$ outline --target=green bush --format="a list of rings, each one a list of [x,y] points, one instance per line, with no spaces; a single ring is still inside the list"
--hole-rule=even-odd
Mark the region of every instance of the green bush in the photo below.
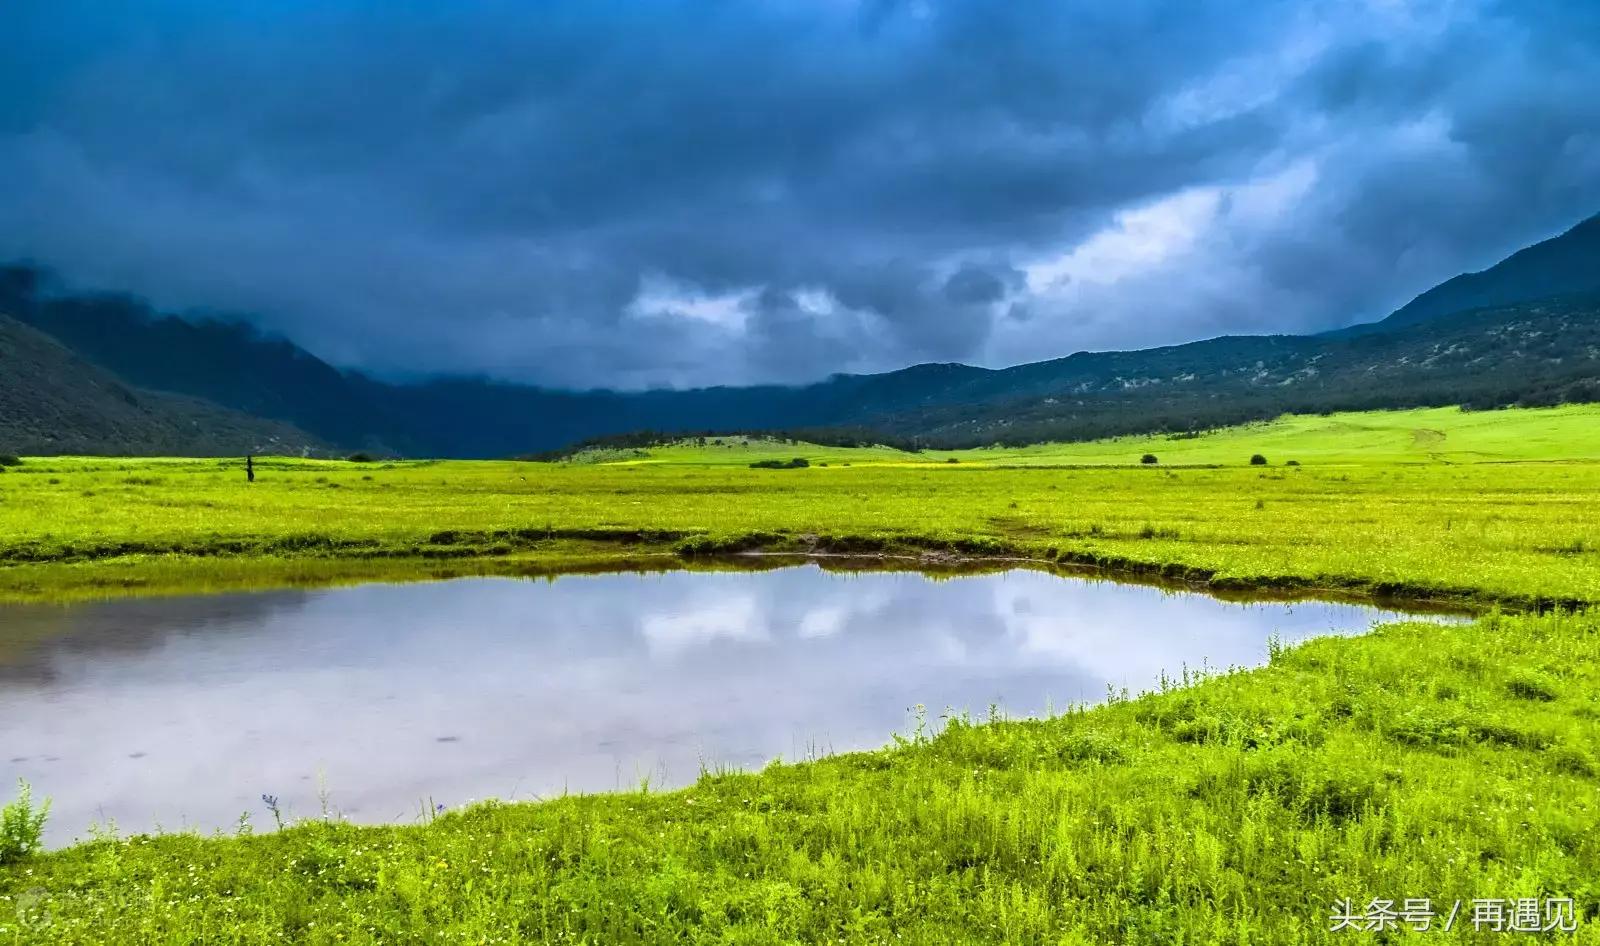
[[[362,463],[367,463],[374,462],[375,458],[371,454],[364,452],[358,452],[350,455],[346,458],[349,462]]]
[[[1268,461],[1262,454],[1256,454],[1251,457],[1249,461],[1251,465],[1266,465]]]
[[[19,798],[0,809],[0,864],[14,862],[34,853],[40,848],[43,828],[48,816],[50,802],[47,798],[36,812],[32,803],[31,788],[26,781],[19,778]]]
[[[754,469],[795,469],[809,467],[809,463],[806,459],[797,457],[786,462],[774,459],[752,462],[749,466]]]
[[[1147,454],[1143,455],[1140,461],[1143,464],[1149,465],[1158,463],[1158,458],[1153,454]]]
[[[1560,695],[1551,681],[1544,677],[1530,672],[1519,672],[1510,676],[1506,684],[1507,691],[1516,698],[1535,701],[1548,702],[1558,699]]]
[[[0,467],[19,466],[24,462],[17,456],[9,454],[0,454]]]

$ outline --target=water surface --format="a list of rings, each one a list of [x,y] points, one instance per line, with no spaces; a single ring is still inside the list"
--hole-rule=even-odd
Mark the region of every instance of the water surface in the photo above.
[[[115,820],[123,831],[227,826],[248,810],[257,825],[271,824],[259,798],[272,793],[294,816],[319,813],[319,771],[332,809],[357,822],[390,822],[414,819],[428,805],[636,786],[642,777],[667,787],[693,781],[703,764],[756,768],[777,757],[877,747],[907,729],[910,706],[1028,714],[1104,697],[1109,686],[1140,691],[1185,668],[1262,664],[1269,639],[1361,632],[1398,614],[1372,607],[1314,602],[1239,604],[1191,594],[1027,571],[938,579],[912,573],[841,574],[809,566],[760,572],[685,572],[562,577],[554,580],[487,579],[181,598],[123,599],[75,606],[0,606],[0,784],[26,778],[53,801],[50,842],[67,843],[96,821]]]

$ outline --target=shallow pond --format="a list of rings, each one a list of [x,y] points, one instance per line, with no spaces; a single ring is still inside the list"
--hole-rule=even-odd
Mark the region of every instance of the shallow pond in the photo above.
[[[680,572],[563,577],[552,580],[487,579],[181,598],[122,599],[77,606],[0,606],[0,787],[24,777],[53,802],[49,841],[63,844],[109,818],[127,831],[229,826],[245,811],[258,827],[272,822],[260,798],[271,793],[289,816],[317,816],[324,805],[356,822],[408,822],[432,805],[628,787],[687,784],[706,766],[758,767],[775,758],[877,747],[911,726],[910,707],[925,703],[931,721],[949,706],[983,717],[992,703],[1017,716],[1103,698],[1109,686],[1141,691],[1188,668],[1262,664],[1269,639],[1359,632],[1398,614],[1373,607],[1312,602],[1239,604],[1200,595],[1027,571],[937,579],[914,573],[840,573],[809,566],[754,572]]]

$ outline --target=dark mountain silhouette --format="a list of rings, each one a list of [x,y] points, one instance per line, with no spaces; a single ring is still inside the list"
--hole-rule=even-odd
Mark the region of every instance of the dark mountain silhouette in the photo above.
[[[1390,316],[1378,322],[1354,326],[1328,334],[1337,338],[1395,330],[1453,313],[1493,306],[1505,306],[1560,295],[1600,292],[1600,214],[1583,221],[1564,234],[1521,250],[1487,270],[1457,276],[1422,294]]]
[[[117,294],[72,295],[53,291],[48,274],[35,266],[0,267],[0,312],[42,331],[132,385],[202,398],[232,409],[295,425],[329,442],[352,448],[409,451],[419,447],[408,439],[406,428],[379,406],[369,403],[347,375],[286,340],[263,335],[243,320],[212,317],[181,318],[158,312],[138,298]]]
[[[138,390],[78,356],[58,341],[12,319],[0,315],[0,454],[48,454],[241,455],[254,452],[288,454],[326,450],[325,443],[289,425],[268,421],[193,398]]]
[[[1483,271],[1455,278],[1422,295],[1384,321],[1319,336],[1240,336],[1141,351],[1088,353],[996,371],[956,364],[926,364],[877,375],[838,375],[818,384],[640,392],[562,392],[482,379],[445,378],[399,385],[333,367],[285,339],[261,335],[242,320],[160,313],[132,296],[67,294],[53,289],[48,273],[27,264],[0,268],[0,314],[10,314],[132,385],[186,396],[288,425],[341,448],[451,457],[494,457],[549,451],[575,442],[641,432],[798,432],[842,442],[874,437],[897,444],[951,447],[1201,429],[1297,412],[1461,404],[1473,407],[1597,400],[1600,375],[1600,216]],[[118,449],[146,450],[147,436]]]

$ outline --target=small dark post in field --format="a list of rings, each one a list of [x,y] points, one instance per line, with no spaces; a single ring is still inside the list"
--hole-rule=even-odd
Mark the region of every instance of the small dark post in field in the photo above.
[[[253,459],[253,455],[247,455],[247,462],[246,466],[247,478],[247,482],[254,483]]]
[[[1158,463],[1158,459],[1155,455],[1147,453],[1141,458],[1140,463],[1149,465]]]
[[[1268,461],[1262,454],[1256,454],[1251,457],[1249,461],[1251,465],[1266,465]]]

